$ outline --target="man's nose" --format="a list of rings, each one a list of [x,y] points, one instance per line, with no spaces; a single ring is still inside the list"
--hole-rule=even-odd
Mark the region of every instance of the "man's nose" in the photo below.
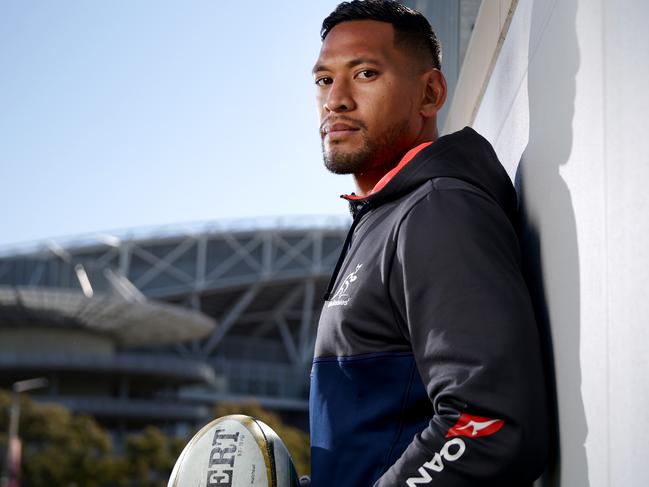
[[[355,103],[351,93],[349,83],[344,80],[337,79],[332,83],[327,95],[324,105],[325,112],[345,112],[353,110],[355,107]]]

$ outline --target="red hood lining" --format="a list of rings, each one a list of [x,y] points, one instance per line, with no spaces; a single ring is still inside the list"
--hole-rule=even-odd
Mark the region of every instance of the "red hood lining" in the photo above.
[[[385,187],[395,176],[405,166],[422,150],[433,143],[431,140],[418,145],[411,149],[405,154],[397,165],[389,171],[377,182],[368,195],[362,196],[351,194],[340,195],[341,197],[350,200],[361,200],[375,194]]]

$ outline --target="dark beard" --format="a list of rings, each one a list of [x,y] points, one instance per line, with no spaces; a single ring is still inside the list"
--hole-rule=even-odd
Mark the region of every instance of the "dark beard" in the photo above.
[[[360,173],[366,170],[367,163],[371,158],[373,151],[371,145],[367,139],[363,135],[363,145],[356,153],[336,153],[335,146],[327,153],[324,146],[324,140],[322,144],[322,152],[325,167],[331,172],[335,174],[353,174]]]
[[[395,151],[401,156],[402,150],[398,145],[398,141],[408,129],[408,120],[403,120],[395,123],[387,129],[381,137],[373,141],[369,140],[364,133],[361,134],[363,143],[361,148],[357,151],[353,153],[336,153],[335,144],[327,154],[324,145],[324,139],[322,142],[322,152],[325,167],[331,172],[335,174],[360,174],[368,171],[387,162],[394,157]]]

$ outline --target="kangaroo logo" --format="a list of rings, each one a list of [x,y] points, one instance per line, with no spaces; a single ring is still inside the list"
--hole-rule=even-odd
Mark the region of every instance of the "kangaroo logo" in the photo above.
[[[460,416],[457,422],[447,433],[446,437],[450,438],[458,436],[463,436],[472,438],[491,435],[500,430],[505,424],[504,420],[487,418],[470,415],[465,413]]]
[[[349,294],[346,293],[351,284],[357,280],[357,273],[361,268],[363,264],[358,264],[353,272],[349,273],[345,278],[338,288],[336,292],[329,302],[327,307],[336,306],[347,305],[349,301]]]

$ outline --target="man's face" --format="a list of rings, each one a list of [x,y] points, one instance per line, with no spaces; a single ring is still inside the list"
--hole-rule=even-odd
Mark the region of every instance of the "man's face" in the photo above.
[[[394,27],[388,23],[370,20],[341,22],[327,34],[314,69],[324,161],[330,171],[340,174],[360,174],[386,166],[386,171],[399,160],[402,155],[414,145],[422,126],[419,108],[423,94],[423,87],[414,62],[405,50],[394,46]]]

